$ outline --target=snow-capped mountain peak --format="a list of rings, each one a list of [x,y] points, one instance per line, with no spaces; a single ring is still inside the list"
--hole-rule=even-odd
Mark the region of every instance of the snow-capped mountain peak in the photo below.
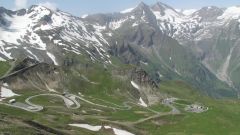
[[[128,8],[120,12],[120,13],[124,14],[134,12],[145,10],[148,10],[149,8],[150,7],[143,2],[142,2],[140,3],[136,6],[131,8]]]
[[[24,9],[16,11],[10,11],[0,7],[0,31],[1,33],[0,38],[0,59],[8,59],[14,57],[15,54],[9,55],[2,55],[5,54],[9,54],[12,50],[21,48],[27,56],[37,59],[44,59],[47,53],[53,53],[54,56],[56,50],[52,49],[58,47],[69,52],[73,52],[78,54],[87,53],[93,60],[97,60],[96,54],[99,54],[100,58],[105,61],[109,61],[109,57],[106,50],[110,44],[108,39],[112,37],[115,31],[124,26],[130,26],[135,27],[143,23],[148,25],[177,40],[181,43],[187,40],[192,40],[200,38],[205,38],[208,34],[203,30],[219,21],[219,19],[224,19],[240,14],[240,7],[231,7],[225,10],[215,7],[205,7],[189,15],[185,15],[181,12],[176,11],[175,9],[165,4],[159,2],[150,7],[144,3],[140,3],[135,7],[116,14],[103,14],[89,15],[85,18],[74,17],[70,14],[60,11],[61,10],[54,11],[42,6],[32,6],[28,9]],[[33,50],[37,50],[38,56],[33,53]],[[95,50],[95,54],[91,53],[91,49]],[[57,63],[58,59],[53,61]]]
[[[158,2],[151,7],[153,11],[157,11],[161,13],[160,14],[163,16],[168,13],[165,13],[170,10],[171,11],[173,11],[171,12],[175,14],[176,15],[180,15],[178,16],[183,15],[179,12],[178,12],[173,8],[163,3],[159,2]]]
[[[240,16],[240,6],[234,6],[226,8],[222,15],[217,18],[219,19],[223,19],[227,20],[232,19],[238,19]]]
[[[151,12],[150,7],[146,4],[142,2],[136,6],[137,7],[133,9],[132,12],[137,13],[145,12],[145,13],[149,14]]]
[[[190,16],[194,17],[198,17],[201,18],[201,21],[213,21],[217,19],[218,17],[222,15],[224,11],[222,11],[224,10],[215,6],[207,6],[209,7],[204,7],[199,10],[195,12]]]
[[[157,3],[151,7],[152,11],[156,17],[157,20],[165,21],[170,22],[174,22],[178,21],[176,22],[182,21],[183,14],[179,12],[176,11],[176,10],[169,6],[165,4],[159,2]]]
[[[142,2],[138,4],[136,8],[140,9],[144,9],[149,8],[149,6],[143,2]]]
[[[0,26],[0,59],[3,60],[11,59],[16,57],[20,54],[33,58],[40,61],[45,61],[52,62],[59,65],[60,57],[56,57],[62,55],[59,50],[63,50],[66,52],[70,52],[78,54],[84,53],[90,56],[94,60],[100,59],[105,62],[109,63],[109,57],[104,49],[104,45],[108,44],[98,29],[92,30],[86,28],[86,24],[80,18],[72,16],[73,15],[60,11],[53,11],[45,7],[41,6],[34,5],[29,8],[16,11],[12,11],[8,13],[5,11],[0,14],[1,25]],[[93,49],[97,51],[94,54],[88,49]],[[10,53],[17,49],[19,53]]]

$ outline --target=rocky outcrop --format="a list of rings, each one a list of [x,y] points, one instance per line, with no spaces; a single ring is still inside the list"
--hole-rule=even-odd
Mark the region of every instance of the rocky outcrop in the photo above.
[[[158,83],[157,85],[156,81],[153,80],[146,71],[141,68],[137,68],[133,70],[131,74],[131,80],[133,80],[139,84],[144,86],[148,85],[152,87],[153,88],[158,88]]]

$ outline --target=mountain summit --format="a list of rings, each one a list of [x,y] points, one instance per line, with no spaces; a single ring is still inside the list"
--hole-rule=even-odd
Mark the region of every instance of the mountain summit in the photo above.
[[[182,16],[182,14],[178,12],[174,9],[168,5],[165,4],[160,2],[158,2],[151,7],[153,11],[157,11],[160,12],[160,13],[163,17],[166,13],[165,14],[166,10],[171,10],[171,11],[176,13],[177,14],[181,14]]]

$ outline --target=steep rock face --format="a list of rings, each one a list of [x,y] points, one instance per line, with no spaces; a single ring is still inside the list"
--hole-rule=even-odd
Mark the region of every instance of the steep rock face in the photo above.
[[[158,83],[154,80],[152,78],[144,69],[140,68],[137,68],[133,70],[131,74],[131,83],[135,88],[138,87],[137,89],[139,92],[140,98],[149,104],[154,104],[160,101],[160,100],[163,95],[156,89],[159,88]]]
[[[13,69],[9,72],[11,73],[21,70],[25,68],[26,68],[39,64],[39,62],[33,59],[29,58],[26,58],[24,59],[18,63],[17,62],[17,66],[16,64],[14,68],[13,66]]]
[[[234,87],[238,85],[233,85],[232,81],[236,81],[235,79],[231,79],[230,75],[231,69],[235,69],[239,66],[237,61],[236,60],[238,56],[234,55],[233,54],[233,50],[238,51],[239,33],[239,22],[235,20],[231,20],[224,23],[224,25],[218,25],[210,27],[205,28],[201,31],[199,31],[199,35],[200,35],[204,33],[206,34],[203,36],[198,37],[198,38],[195,42],[195,47],[198,53],[196,53],[200,58],[201,56],[202,61],[207,68],[215,74],[221,80],[227,82],[230,86]],[[234,61],[235,64],[231,63]]]
[[[57,91],[62,89],[65,88],[61,85],[64,77],[56,67],[52,65],[50,65],[46,63],[39,63],[32,59],[27,58],[17,64],[7,76],[3,77],[0,81],[8,84],[12,89],[17,90],[29,90],[33,89],[45,91]]]
[[[7,11],[5,11],[6,9],[2,7],[0,7],[0,26],[6,25],[6,21],[3,17],[3,13]]]
[[[157,82],[154,80],[152,78],[146,71],[140,68],[136,68],[136,69],[132,71],[131,76],[131,80],[133,80],[139,84],[144,86],[148,85],[154,89],[154,88],[158,88],[159,87]]]
[[[152,26],[157,26],[157,22],[155,18],[155,16],[151,10],[149,6],[143,3],[141,3],[133,10],[131,10],[133,11],[128,14],[130,14],[136,17],[135,18],[135,19],[140,20],[141,20],[146,23],[150,24]]]

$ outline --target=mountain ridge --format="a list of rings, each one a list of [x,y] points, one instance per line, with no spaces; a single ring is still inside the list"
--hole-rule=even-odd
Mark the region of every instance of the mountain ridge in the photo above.
[[[42,6],[32,6],[28,9],[24,10],[14,11],[9,15],[3,12],[0,17],[1,22],[7,21],[9,23],[0,27],[0,32],[4,33],[0,37],[0,60],[6,60],[26,56],[37,60],[55,64],[61,66],[64,62],[65,57],[70,53],[83,56],[89,58],[93,62],[100,62],[105,65],[112,65],[112,56],[115,56],[125,63],[139,64],[140,61],[150,64],[147,68],[154,67],[154,72],[161,69],[170,78],[174,78],[178,76],[187,80],[195,80],[191,83],[197,82],[199,86],[202,79],[210,74],[210,78],[214,78],[214,74],[220,80],[237,89],[237,80],[232,81],[227,69],[231,67],[231,57],[236,55],[230,55],[224,54],[230,52],[224,52],[221,57],[229,57],[225,63],[224,58],[220,60],[220,57],[212,56],[215,52],[218,56],[220,53],[213,49],[219,47],[220,51],[222,46],[217,44],[211,46],[203,43],[214,42],[221,37],[217,37],[216,33],[217,28],[237,26],[237,24],[227,25],[230,20],[235,23],[236,19],[229,20],[220,17],[226,12],[219,8],[213,7],[206,7],[199,10],[190,15],[185,15],[171,7],[165,4],[159,2],[151,7],[142,2],[136,7],[124,13],[102,14],[89,15],[83,18],[77,17],[59,10],[53,11]],[[219,59],[218,65],[224,64],[228,66],[222,66],[224,70],[217,69],[211,63],[212,60]],[[208,84],[207,89],[216,89],[214,85]],[[230,28],[232,35],[236,36],[237,32]],[[199,74],[205,72],[203,78],[199,80]],[[226,77],[230,79],[233,83],[230,84]],[[193,64],[188,67],[187,63]],[[212,79],[220,84],[216,79]],[[211,72],[206,71],[207,68]],[[26,23],[19,23],[21,21]],[[206,11],[206,14],[202,14]],[[233,68],[238,69],[238,67]]]

